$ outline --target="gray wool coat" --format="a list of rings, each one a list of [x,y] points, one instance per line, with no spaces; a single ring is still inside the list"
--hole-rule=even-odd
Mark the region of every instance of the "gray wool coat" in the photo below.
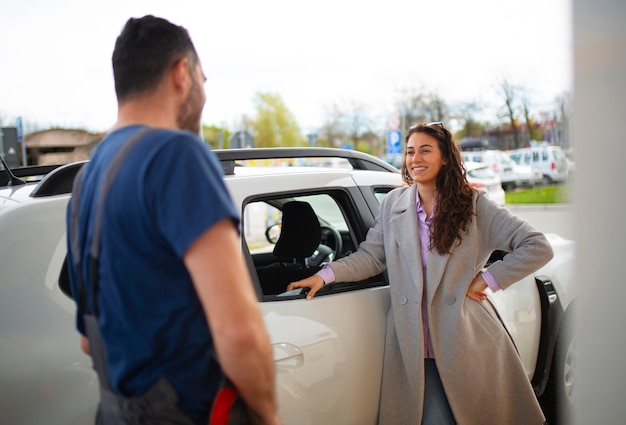
[[[425,284],[429,309],[429,322],[435,358],[444,388],[457,423],[461,425],[487,425],[544,424],[544,417],[512,341],[487,301],[476,302],[465,296],[473,278],[481,271],[492,251],[503,250],[511,252],[503,260],[490,265],[488,269],[503,290],[539,268],[552,258],[553,252],[545,236],[525,221],[478,193],[474,195],[475,215],[461,244],[453,249],[451,254],[439,255],[435,250],[428,253],[426,284],[423,279],[416,208],[416,185],[392,190],[381,203],[379,216],[358,251],[345,258],[331,263],[337,281],[357,281],[387,270],[390,285],[391,307],[388,315],[379,417],[379,425],[420,425],[423,411],[424,375],[424,348],[421,312],[421,300]]]

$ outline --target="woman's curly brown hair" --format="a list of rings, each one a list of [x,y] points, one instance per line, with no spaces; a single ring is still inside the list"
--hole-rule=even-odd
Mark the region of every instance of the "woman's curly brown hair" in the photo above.
[[[420,124],[410,127],[405,136],[405,147],[412,133],[424,133],[436,139],[441,152],[444,164],[436,179],[437,202],[430,239],[429,248],[437,250],[439,254],[450,253],[455,244],[460,244],[463,236],[466,232],[474,214],[472,205],[474,189],[467,181],[466,172],[458,146],[453,142],[451,132],[441,124]],[[401,169],[403,181],[409,185],[415,184],[406,167],[406,148]]]

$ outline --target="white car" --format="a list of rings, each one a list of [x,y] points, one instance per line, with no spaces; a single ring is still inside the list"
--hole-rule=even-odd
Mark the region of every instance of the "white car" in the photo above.
[[[224,167],[226,184],[242,216],[242,247],[274,348],[280,415],[286,425],[373,425],[377,423],[386,318],[391,303],[386,273],[358,282],[338,283],[324,287],[313,300],[307,302],[299,291],[284,293],[288,282],[312,274],[325,264],[355,251],[374,222],[381,201],[389,191],[403,184],[398,170],[381,160],[355,151],[317,148],[239,149],[216,151]],[[98,382],[89,357],[81,352],[75,324],[75,306],[69,287],[66,267],[65,212],[73,179],[82,162],[53,169],[38,183],[17,184],[0,188],[0,332],[0,423],[25,425],[54,424],[93,424],[98,397]],[[567,325],[572,315],[574,243],[553,235],[548,235],[556,256],[548,264],[509,289],[488,295],[515,343],[536,394],[565,395],[568,404],[573,402],[575,375],[575,340]],[[252,164],[262,159],[344,157],[352,169],[317,167],[259,167]],[[317,232],[299,232],[320,226],[321,236],[313,240],[313,249],[297,256],[290,251]],[[290,228],[284,218],[293,213],[309,223]],[[296,232],[296,245],[281,245],[280,235]],[[550,417],[555,410],[555,400],[547,399],[547,413]],[[6,184],[8,172],[0,170],[0,184]]]
[[[505,192],[502,186],[499,176],[487,165],[483,163],[477,162],[465,161],[464,165],[466,169],[467,180],[472,186],[487,193],[489,198],[500,205],[505,205]]]
[[[490,150],[470,151],[462,151],[461,154],[464,160],[468,162],[478,162],[487,164],[500,178],[504,189],[507,190],[520,186],[513,169],[514,162],[505,152],[491,149]]]

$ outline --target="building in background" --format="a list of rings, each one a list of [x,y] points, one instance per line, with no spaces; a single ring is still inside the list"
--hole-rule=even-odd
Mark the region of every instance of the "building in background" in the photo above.
[[[63,164],[88,159],[91,151],[104,136],[106,133],[90,133],[84,130],[51,129],[32,133],[25,135],[27,161],[28,165],[48,165]]]

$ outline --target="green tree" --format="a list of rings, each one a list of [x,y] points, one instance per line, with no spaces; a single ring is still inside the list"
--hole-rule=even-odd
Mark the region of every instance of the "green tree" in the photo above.
[[[228,129],[222,128],[215,125],[208,126],[206,125],[202,125],[202,137],[204,141],[208,144],[214,149],[219,149],[228,148],[228,142],[232,134]]]
[[[278,147],[307,146],[306,138],[302,134],[299,126],[294,116],[287,107],[279,94],[258,92],[255,97],[254,102],[257,113],[256,119],[251,123],[254,130],[255,147]]]

